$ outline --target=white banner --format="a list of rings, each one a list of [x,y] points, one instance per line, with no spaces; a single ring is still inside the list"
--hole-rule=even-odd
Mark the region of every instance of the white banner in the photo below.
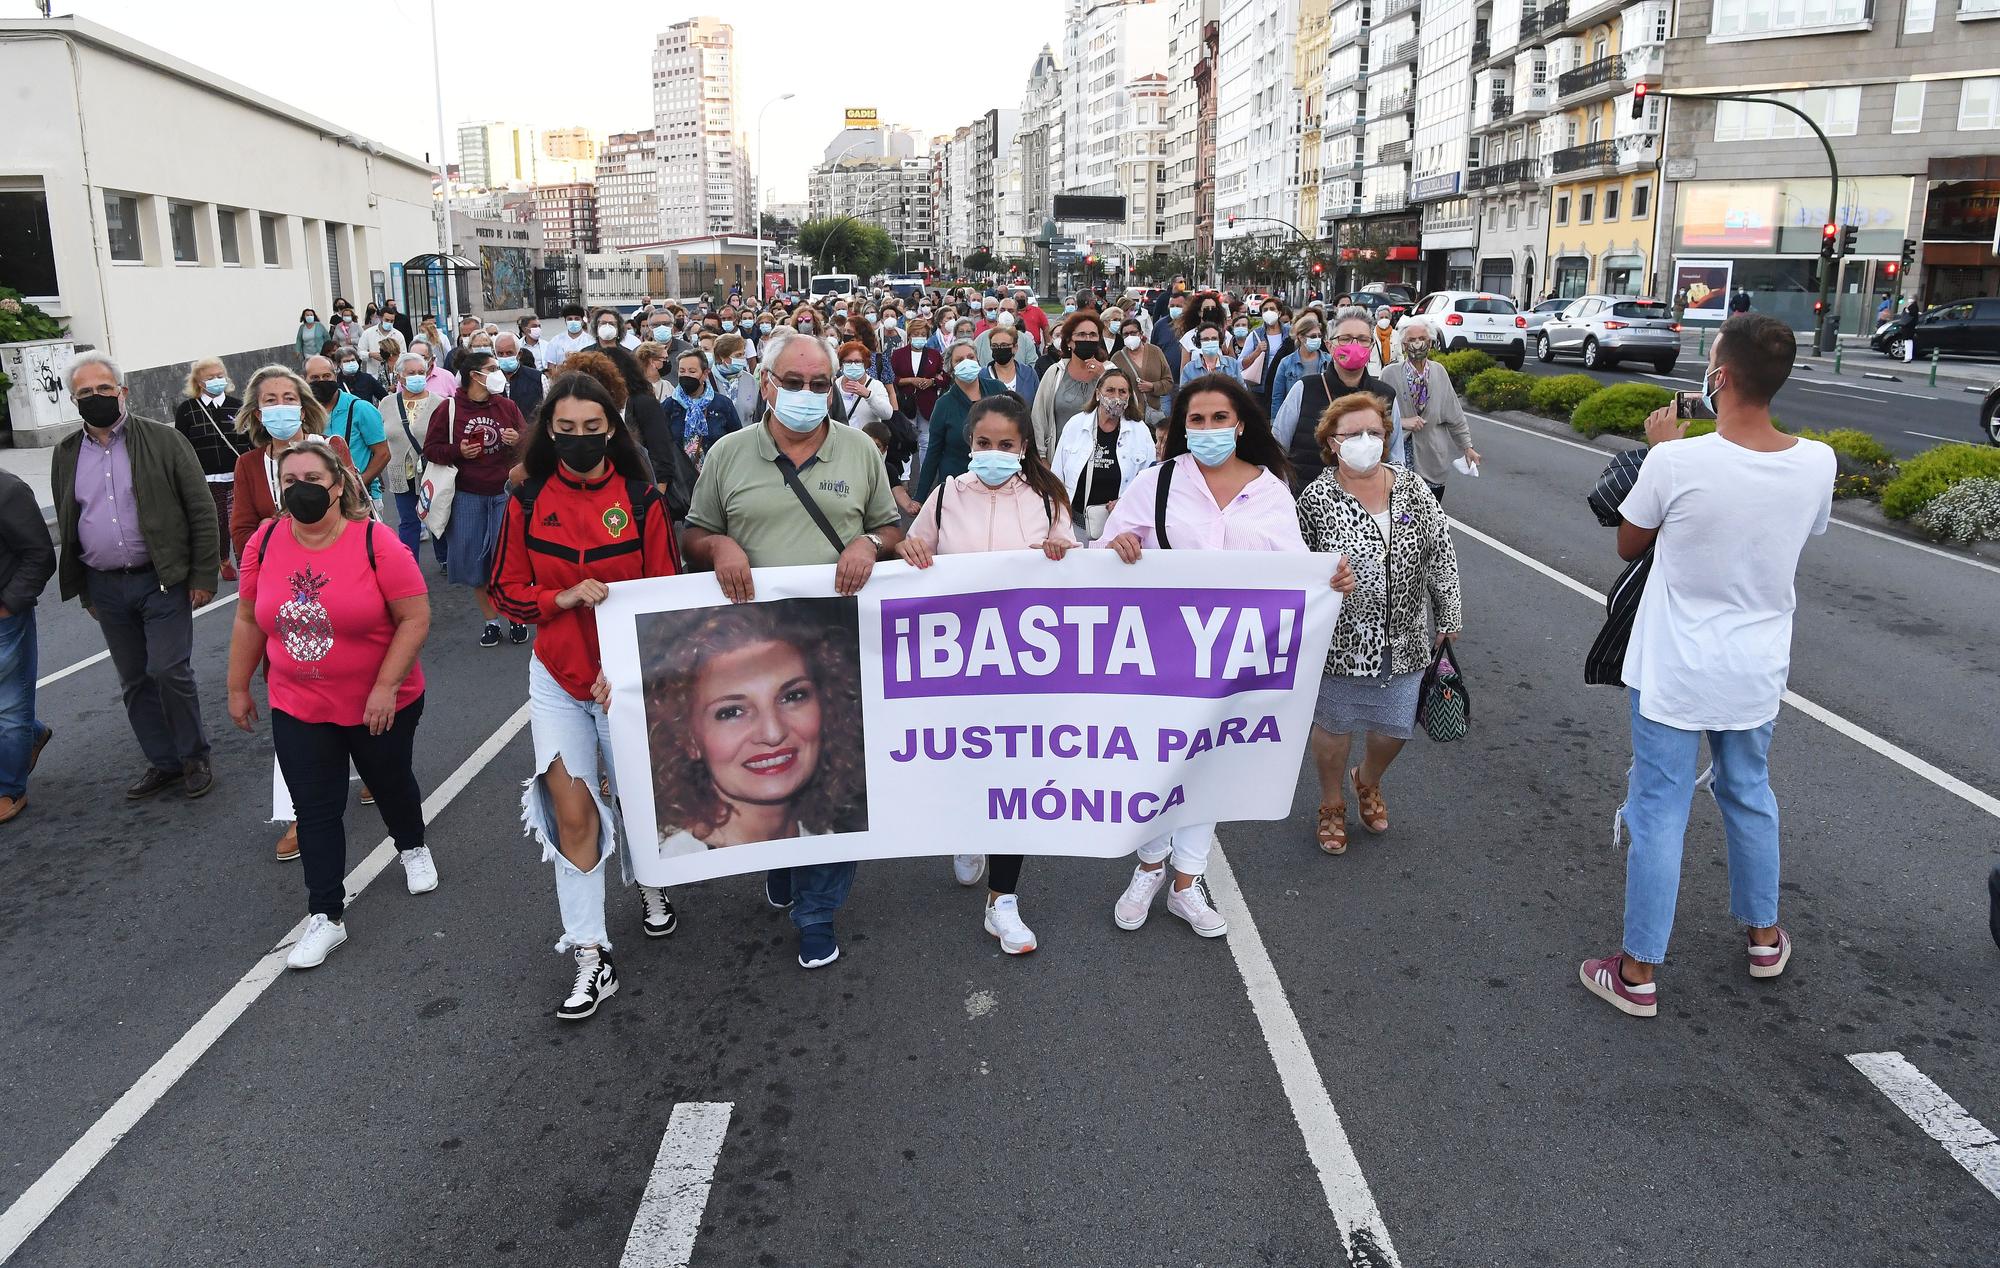
[[[641,883],[668,885],[768,868],[868,858],[990,852],[1118,857],[1184,824],[1284,818],[1290,807],[1339,601],[1328,585],[1335,557],[1295,553],[1154,551],[1128,566],[1107,551],[1081,550],[1056,563],[1032,551],[942,556],[927,570],[882,563],[858,597],[834,597],[831,565],[756,570],[756,602],[731,606],[710,573],[617,584],[596,612],[604,669],[611,686],[613,764],[631,860]]]

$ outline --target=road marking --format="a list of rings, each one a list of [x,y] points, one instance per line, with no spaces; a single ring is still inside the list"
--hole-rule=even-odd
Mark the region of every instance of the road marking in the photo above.
[[[1401,1266],[1385,1223],[1322,1078],[1220,843],[1211,852],[1206,880],[1230,926],[1226,942],[1240,974],[1331,1211],[1341,1231],[1345,1256],[1340,1262]],[[1372,1259],[1362,1252],[1364,1247],[1375,1252]]]
[[[285,955],[303,932],[307,920],[301,919],[65,1152],[0,1217],[0,1264],[4,1264],[83,1180],[285,971]],[[530,707],[524,703],[426,799],[422,810],[428,826],[527,724]],[[384,838],[345,879],[347,900],[352,903],[397,855],[393,838]]]
[[[1845,397],[1854,392],[1862,392],[1877,396],[1919,400],[1942,403],[1951,403],[1948,398],[1940,397],[1912,391],[1897,391],[1870,387],[1862,384],[1842,381],[1839,391],[1829,387],[1800,385],[1799,390],[1804,392]]]
[[[1974,443],[1961,439],[1955,439],[1922,432],[1906,430],[1904,434],[1937,440],[1946,443]]]
[[[38,680],[35,687],[39,690],[108,658],[108,648]],[[232,593],[214,600],[193,612],[193,617],[199,617],[209,612],[236,602],[238,594]]]
[[[2000,1199],[2000,1141],[1996,1136],[1898,1052],[1851,1054],[1846,1059],[1875,1085],[1886,1097],[1937,1142],[1992,1195]]]
[[[2000,567],[1964,554],[1948,551],[1852,522],[1838,516],[1830,516],[1831,523],[1895,544],[1957,563],[2000,574]],[[1607,461],[1617,452],[1557,436],[1532,428],[1467,411],[1466,418],[1518,432],[1553,443],[1584,451]]]
[[[733,1107],[731,1102],[679,1103],[672,1112],[646,1188],[642,1196],[620,1263],[620,1268],[684,1268],[690,1261]]]
[[[1897,745],[1789,689],[1782,695],[1783,702],[1993,817],[2000,820],[2000,799],[1933,765]],[[1601,605],[1607,600],[1604,594],[1458,519],[1451,520],[1451,527]]]

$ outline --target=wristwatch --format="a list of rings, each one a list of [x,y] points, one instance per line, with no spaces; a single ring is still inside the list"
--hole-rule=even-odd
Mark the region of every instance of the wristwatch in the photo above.
[[[864,534],[865,539],[869,541],[875,548],[879,554],[885,546],[882,539],[877,533],[871,532]]]

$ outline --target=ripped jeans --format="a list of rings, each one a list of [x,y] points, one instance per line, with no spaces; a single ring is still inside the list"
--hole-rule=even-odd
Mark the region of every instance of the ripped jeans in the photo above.
[[[610,745],[607,713],[592,700],[577,700],[549,673],[538,657],[531,656],[529,674],[530,729],[535,749],[536,774],[525,783],[521,809],[525,832],[541,844],[543,862],[553,862],[563,934],[555,949],[560,952],[591,945],[610,950],[605,914],[605,869],[617,849],[617,818],[599,786],[600,771],[616,785],[608,760]],[[570,776],[583,784],[595,804],[598,818],[598,858],[590,871],[581,870],[560,853],[556,811],[546,785],[547,772],[559,756]]]

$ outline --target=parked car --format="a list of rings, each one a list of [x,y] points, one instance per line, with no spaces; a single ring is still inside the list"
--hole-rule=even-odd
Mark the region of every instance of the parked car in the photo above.
[[[1996,384],[1985,396],[1980,407],[1980,424],[1992,444],[2000,446],[2000,384]]]
[[[1540,330],[1547,321],[1567,307],[1572,301],[1568,299],[1552,299],[1543,300],[1535,304],[1524,313],[1527,321],[1526,329],[1532,334]]]
[[[1527,341],[1525,319],[1511,298],[1486,292],[1438,291],[1422,299],[1409,318],[1430,328],[1433,346],[1446,352],[1475,348],[1489,352],[1509,368],[1518,370],[1525,361]]]
[[[1903,360],[1906,342],[1914,346],[1914,356],[1924,357],[1935,351],[1943,355],[2000,355],[2000,298],[1976,298],[1956,301],[1931,308],[1920,315],[1900,314],[1877,328],[1869,343],[1875,350]]]
[[[1378,318],[1385,313],[1390,317],[1392,328],[1400,325],[1412,305],[1389,297],[1377,292],[1355,292],[1349,297],[1352,304],[1369,310],[1371,319]]]
[[[1561,312],[1546,320],[1536,338],[1537,359],[1547,364],[1560,355],[1578,355],[1586,369],[1611,369],[1624,360],[1649,360],[1660,375],[1673,371],[1680,351],[1681,327],[1666,304],[1656,300],[1614,295],[1587,295],[1571,301]]]
[[[1409,286],[1399,283],[1374,282],[1363,285],[1360,293],[1382,295],[1394,302],[1402,304],[1406,308],[1414,307],[1418,297],[1417,292]]]

